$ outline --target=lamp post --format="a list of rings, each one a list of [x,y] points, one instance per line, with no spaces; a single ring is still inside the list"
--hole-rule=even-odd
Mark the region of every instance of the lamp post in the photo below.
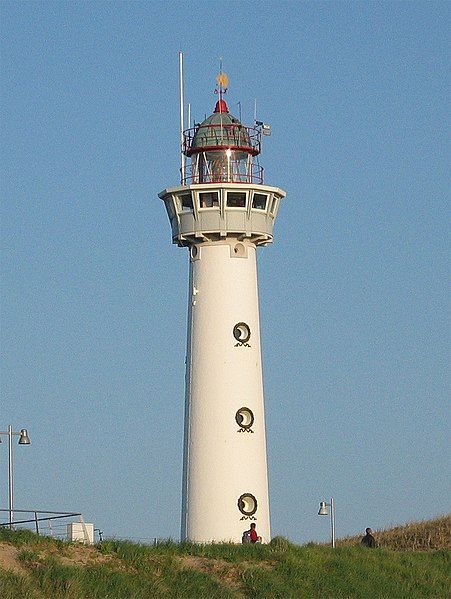
[[[328,516],[328,507],[330,507],[331,513],[330,511],[331,523],[331,543],[333,548],[335,548],[335,513],[334,498],[330,498],[330,504],[324,501],[320,502],[320,508],[317,515],[323,515]]]
[[[0,444],[1,442],[1,435],[8,435],[8,469],[9,491],[9,526],[11,530],[12,528],[14,516],[13,509],[13,466],[12,443],[12,436],[19,436],[18,444],[23,445],[29,445],[31,442],[28,436],[27,429],[24,428],[17,432],[12,431],[12,425],[9,425],[7,431],[0,431]]]

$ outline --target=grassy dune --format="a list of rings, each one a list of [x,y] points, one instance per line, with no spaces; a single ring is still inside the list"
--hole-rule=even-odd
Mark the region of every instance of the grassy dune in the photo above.
[[[405,550],[422,551],[444,549],[451,549],[451,516],[444,516],[437,519],[407,524],[384,530],[384,529],[376,531],[376,536],[378,544],[382,547],[397,550]],[[354,546],[359,544],[362,537],[349,537],[338,541],[338,546]]]
[[[365,598],[449,598],[449,537],[441,532],[433,533],[434,526],[442,530],[443,519],[430,522],[427,528],[431,537],[426,551],[404,547],[410,538],[417,548],[420,527],[429,523],[416,524],[417,533],[409,535],[405,526],[383,532],[396,548],[366,549],[355,545],[359,539],[346,539],[334,550],[328,547],[311,544],[302,547],[294,545],[282,538],[276,538],[267,546],[206,545],[180,544],[169,542],[152,547],[108,539],[96,547],[87,547],[36,536],[27,531],[0,530],[0,598],[7,599],[21,597],[28,599],[133,599],[166,597],[171,598],[231,598],[258,597],[288,599]],[[438,549],[436,538],[447,542]],[[395,530],[399,540],[395,543]]]

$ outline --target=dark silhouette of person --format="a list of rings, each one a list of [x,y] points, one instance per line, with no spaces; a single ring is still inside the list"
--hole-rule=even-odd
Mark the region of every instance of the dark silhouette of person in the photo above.
[[[362,545],[370,548],[374,548],[377,547],[376,539],[373,535],[373,533],[372,529],[368,527],[365,532],[366,532],[365,536],[362,538],[361,543]]]

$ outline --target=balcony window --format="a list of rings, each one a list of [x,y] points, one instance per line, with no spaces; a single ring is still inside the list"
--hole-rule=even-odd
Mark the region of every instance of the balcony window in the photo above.
[[[272,199],[270,213],[273,217],[274,216],[277,208],[277,197],[275,197]]]
[[[179,199],[181,206],[181,211],[183,212],[192,211],[193,209],[193,204],[192,200],[191,193],[180,194]]]
[[[174,218],[175,214],[175,211],[172,196],[170,196],[169,199],[166,199],[166,206],[169,218],[171,219]]]
[[[266,194],[254,193],[253,198],[252,207],[253,209],[262,210],[266,210],[267,197],[268,197]]]
[[[200,208],[215,208],[219,207],[219,196],[217,192],[210,192],[208,193],[199,193]]]
[[[246,208],[246,193],[240,192],[227,192],[227,207],[238,208]]]

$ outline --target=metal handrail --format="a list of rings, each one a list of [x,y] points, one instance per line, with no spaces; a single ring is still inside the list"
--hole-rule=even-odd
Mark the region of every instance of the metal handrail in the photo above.
[[[27,510],[21,509],[14,509],[14,513],[34,514],[34,517],[30,519],[20,520],[15,520],[12,525],[32,523],[36,524],[35,525],[36,534],[40,535],[39,522],[47,521],[78,516],[84,527],[84,522],[82,513],[76,512],[68,512],[54,511],[31,509]],[[9,526],[11,525],[10,521],[6,522],[0,523],[0,527]],[[11,510],[0,508],[0,512],[5,512],[10,514]],[[41,517],[37,516],[40,514],[47,514],[47,516]],[[85,537],[87,534],[85,530]]]
[[[196,127],[188,129],[183,132],[183,153],[190,155],[197,152],[205,151],[207,148],[216,150],[225,148],[238,149],[249,152],[254,155],[259,154],[261,150],[261,130],[254,127],[249,127],[239,124],[216,124],[200,125]],[[197,147],[193,147],[194,140],[199,131],[207,129],[206,139],[208,143],[207,145],[201,145]]]
[[[15,509],[14,512],[17,513],[31,513],[35,514],[35,518],[24,520],[14,520],[13,524],[20,524],[41,521],[57,519],[77,516],[81,516],[81,513],[67,512],[46,511],[40,510],[21,510]],[[47,516],[42,518],[38,518],[36,514],[58,514],[60,515]],[[9,521],[4,523],[0,523],[0,526],[9,526]],[[0,512],[8,512],[9,514],[10,509],[0,509]]]
[[[231,163],[231,167],[229,172],[211,171],[204,170],[201,172],[196,171],[193,165],[186,164],[185,175],[182,179],[182,184],[185,185],[200,183],[224,183],[263,184],[263,176],[264,170],[262,166],[254,164],[246,168],[246,172],[240,172],[233,169],[233,163]]]

